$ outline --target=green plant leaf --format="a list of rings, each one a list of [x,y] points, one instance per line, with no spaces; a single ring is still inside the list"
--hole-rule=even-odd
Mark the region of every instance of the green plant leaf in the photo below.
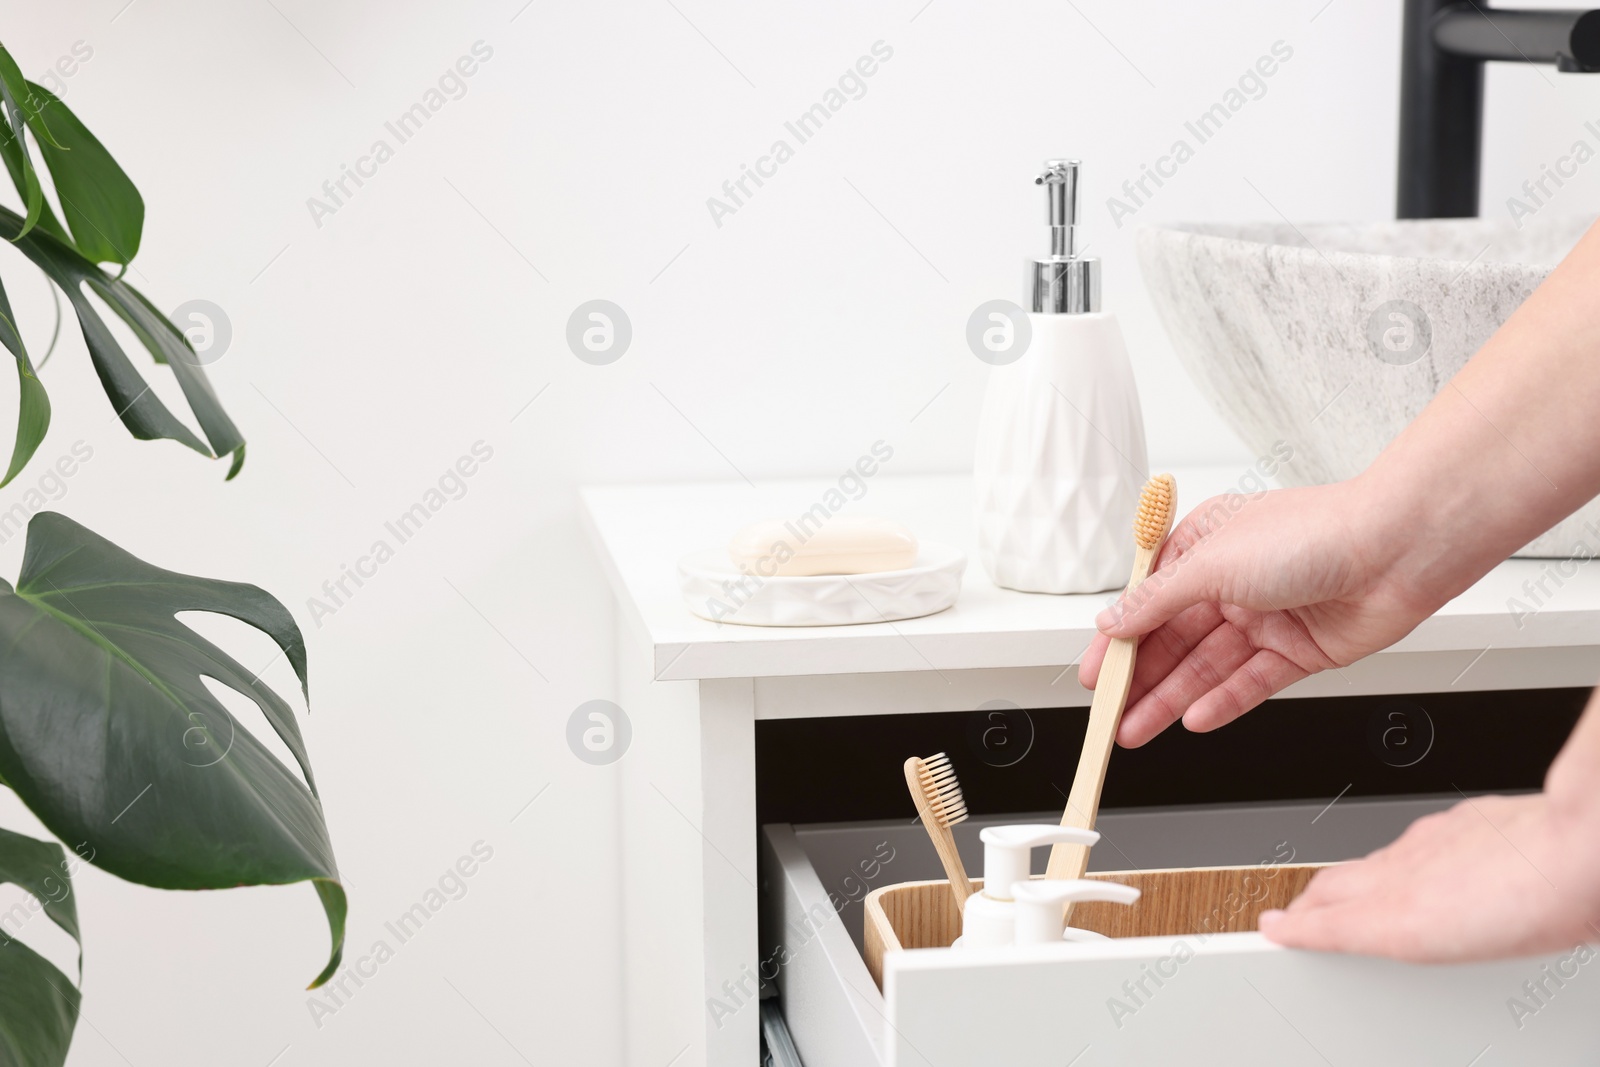
[[[93,262],[109,262],[125,266],[139,251],[145,210],[141,194],[113,157],[65,104],[46,89],[30,81],[27,88],[38,105],[41,118],[47,117],[57,145],[40,139],[39,150],[49,168],[51,180],[78,252]]]
[[[28,83],[14,59],[4,47],[0,45],[0,82],[14,99],[21,110],[27,125],[33,132],[41,145],[48,145],[58,148],[62,147],[41,111],[39,99],[31,96]]]
[[[129,326],[152,355],[171,369],[211,446],[218,456],[235,453],[234,467],[227,478],[232,478],[242,464],[244,439],[222,407],[188,339],[140,293],[123,279],[107,279],[101,271],[85,280]]]
[[[16,884],[31,894],[41,905],[40,910],[79,944],[81,954],[81,939],[71,878],[71,865],[63,848],[59,843],[43,841],[0,828],[0,883]],[[8,932],[0,928],[0,937],[8,936]]]
[[[0,343],[14,354],[19,381],[19,414],[13,454],[8,468],[0,483],[0,487],[10,483],[23,468],[41,443],[50,423],[51,409],[48,396],[29,359],[4,288],[0,284]]]
[[[9,127],[9,135],[4,144],[7,164],[19,191],[24,197],[26,216],[22,234],[29,232],[50,209],[43,196],[42,184],[27,149],[24,128],[32,129],[43,151],[46,147],[57,149],[62,147],[55,137],[46,119],[39,111],[41,98],[33,95],[31,88],[14,59],[4,47],[0,45],[0,102],[4,108]]]
[[[31,520],[21,574],[15,588],[0,580],[0,773],[26,805],[63,841],[88,843],[86,860],[132,882],[168,889],[205,889],[312,881],[327,915],[334,947],[314,986],[331,977],[341,956],[347,905],[303,741],[291,707],[253,672],[177,619],[179,612],[209,611],[237,618],[272,637],[306,689],[306,652],[298,627],[280,602],[256,586],[195,577],[153,567],[61,515],[42,511]],[[307,784],[302,784],[208,690],[201,678],[208,678],[253,701],[297,761]]]
[[[189,344],[178,329],[125,280],[116,279],[41,227],[17,240],[24,221],[13,212],[0,207],[0,236],[15,239],[16,247],[45,272],[72,304],[100,380],[120,419],[136,439],[173,439],[207,456],[235,454],[230,479],[242,463],[244,439],[221,406]],[[171,368],[210,443],[209,448],[161,402],[118,344],[107,325],[88,298],[86,287],[104,299],[132,328],[142,344]]]
[[[64,1063],[78,1014],[79,992],[73,982],[56,967],[13,936],[15,924],[9,933],[0,928],[0,1064],[4,1067],[59,1067]],[[24,915],[40,911],[80,944],[79,973],[81,974],[81,940],[66,851],[57,843],[42,841],[0,828],[0,883],[15,883],[34,897],[39,908],[26,907]],[[19,910],[13,907],[6,918],[17,916]]]
[[[38,222],[47,206],[42,193],[42,184],[27,148],[24,132],[25,124],[19,107],[5,80],[0,79],[0,104],[3,104],[8,125],[6,145],[8,167],[12,172],[18,191],[23,197],[27,214],[19,238],[27,234]],[[11,157],[15,153],[18,166],[13,168]]]
[[[31,212],[33,207],[29,192],[29,182],[37,185],[39,180],[28,155],[24,138],[12,132],[22,128],[22,124],[13,118],[10,126],[0,126],[0,156],[4,161],[13,183],[24,200],[27,210]],[[37,226],[70,245],[72,239],[63,225],[58,220],[48,200],[43,198],[41,189]]]
[[[65,974],[23,942],[0,936],[0,1067],[64,1067],[79,1011],[81,994]]]

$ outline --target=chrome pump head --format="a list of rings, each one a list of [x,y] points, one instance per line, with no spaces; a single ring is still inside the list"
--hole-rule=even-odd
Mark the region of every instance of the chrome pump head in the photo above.
[[[1050,228],[1050,253],[1047,258],[1029,260],[1028,279],[1031,311],[1044,314],[1072,314],[1100,311],[1100,261],[1080,255],[1078,237],[1080,161],[1074,160],[1049,160],[1035,182],[1045,187],[1047,221]]]

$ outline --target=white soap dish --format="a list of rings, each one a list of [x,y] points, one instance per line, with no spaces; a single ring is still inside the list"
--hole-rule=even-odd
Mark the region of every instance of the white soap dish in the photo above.
[[[966,553],[952,546],[934,542],[923,542],[913,567],[869,574],[763,578],[742,573],[732,565],[726,549],[712,549],[688,554],[677,565],[685,604],[693,614],[712,621],[761,626],[824,626],[898,621],[932,614],[950,607],[957,599],[966,565]]]

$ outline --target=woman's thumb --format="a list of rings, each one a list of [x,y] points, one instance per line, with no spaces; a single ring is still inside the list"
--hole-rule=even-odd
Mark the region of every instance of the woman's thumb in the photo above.
[[[1111,637],[1130,638],[1150,632],[1195,604],[1214,598],[1207,590],[1201,576],[1204,565],[1197,553],[1189,552],[1175,558],[1101,612],[1096,619],[1097,630]]]

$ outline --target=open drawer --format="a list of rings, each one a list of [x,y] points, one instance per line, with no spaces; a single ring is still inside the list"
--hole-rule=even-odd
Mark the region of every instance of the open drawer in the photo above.
[[[916,824],[882,823],[827,826],[772,825],[762,828],[762,977],[776,985],[788,1027],[806,1067],[986,1067],[991,1064],[1303,1064],[1473,1064],[1591,1064],[1600,1062],[1600,978],[1588,977],[1591,950],[1485,964],[1428,967],[1280,949],[1252,932],[1234,932],[1269,902],[1263,897],[1223,920],[1105,942],[977,950],[919,947],[884,952],[881,991],[863,955],[862,902],[872,890],[939,874],[932,849]],[[1148,881],[1163,867],[1237,866],[1246,872],[1201,880],[1254,877],[1272,885],[1273,903],[1298,891],[1308,873],[1301,865],[1347,859],[1389,842],[1415,817],[1449,805],[1447,800],[1347,801],[1330,810],[1300,805],[1103,813],[1092,870],[1117,865]],[[953,916],[938,913],[948,895],[907,886],[887,914],[906,944],[937,943],[939,929],[954,930]],[[956,829],[968,870],[980,868],[977,829],[1001,822],[1037,821],[1037,817],[972,820]],[[1149,883],[1141,908],[1157,900]]]

